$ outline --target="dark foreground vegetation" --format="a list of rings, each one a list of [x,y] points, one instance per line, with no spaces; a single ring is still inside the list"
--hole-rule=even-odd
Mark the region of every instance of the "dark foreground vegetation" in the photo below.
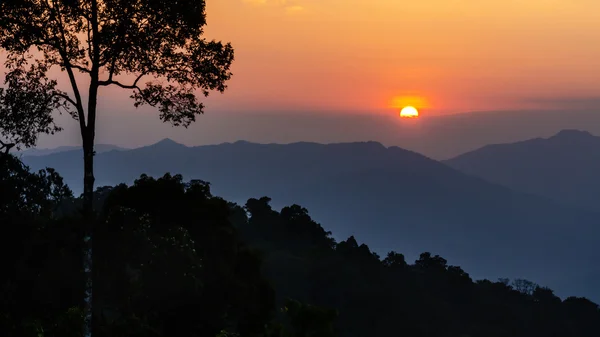
[[[551,290],[525,280],[474,281],[459,266],[451,266],[442,257],[424,253],[411,265],[402,254],[391,252],[383,259],[352,237],[337,243],[301,206],[293,205],[276,212],[269,206],[270,198],[250,199],[243,207],[211,195],[208,183],[201,181],[184,182],[182,177],[168,175],[155,179],[143,175],[131,186],[100,187],[95,194],[98,223],[94,232],[93,279],[93,336],[162,336],[166,337],[211,336],[291,337],[436,336],[461,337],[550,336],[573,337],[600,336],[600,312],[597,305],[584,298],[559,299]],[[53,169],[33,173],[12,155],[0,155],[0,223],[3,228],[0,245],[3,271],[0,277],[0,336],[81,337],[84,321],[85,276],[83,268],[85,248],[79,198],[75,198]]]

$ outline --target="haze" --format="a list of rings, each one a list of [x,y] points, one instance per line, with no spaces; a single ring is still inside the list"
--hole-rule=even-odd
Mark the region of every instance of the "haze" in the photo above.
[[[546,125],[557,118],[585,128],[600,121],[597,117],[590,116],[599,98],[596,90],[600,85],[600,46],[594,42],[600,40],[600,27],[597,23],[600,3],[582,0],[478,1],[433,0],[422,2],[387,0],[220,0],[207,3],[207,37],[232,42],[237,52],[233,68],[234,76],[225,95],[214,94],[206,100],[206,115],[188,130],[171,128],[158,123],[153,109],[134,109],[127,92],[115,89],[101,91],[98,141],[131,147],[147,144],[168,137],[190,145],[206,144],[245,139],[263,142],[374,140],[418,150],[437,158],[444,158],[493,142],[518,140],[555,133],[561,126]],[[477,124],[479,136],[474,136],[451,152],[436,145],[439,139],[456,139],[448,130],[435,129],[436,136],[410,128],[381,127],[397,117],[398,110],[393,106],[396,98],[420,99],[422,120],[429,116],[474,111],[560,111],[568,116],[552,117],[538,113],[522,124],[538,126],[533,129],[516,122],[503,129],[492,120],[485,119]],[[79,144],[79,134],[72,126],[56,137],[43,137],[39,147]],[[309,128],[265,133],[264,129],[293,124],[301,118]],[[490,132],[499,133],[502,137],[485,136]],[[77,125],[66,118],[64,126]],[[573,111],[586,111],[586,118]]]

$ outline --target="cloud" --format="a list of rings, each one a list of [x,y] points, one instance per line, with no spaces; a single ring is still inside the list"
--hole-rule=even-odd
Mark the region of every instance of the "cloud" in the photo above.
[[[241,0],[245,3],[247,3],[253,5],[263,5],[267,4],[268,0]]]
[[[296,13],[304,11],[304,7],[297,5],[293,5],[295,6],[290,6],[286,7],[286,11],[289,15],[290,14]]]
[[[244,3],[256,6],[265,6],[270,5],[268,6],[278,7],[286,11],[286,13],[291,14],[297,13],[305,11],[306,8],[300,4],[299,5],[300,0],[242,0]]]

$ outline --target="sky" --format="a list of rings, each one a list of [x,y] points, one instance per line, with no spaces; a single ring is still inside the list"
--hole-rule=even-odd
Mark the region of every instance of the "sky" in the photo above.
[[[100,94],[97,141],[131,147],[147,144],[168,137],[192,146],[242,139],[265,142],[374,140],[405,147],[423,148],[406,141],[408,134],[418,134],[417,139],[430,138],[427,148],[439,146],[426,154],[440,157],[445,144],[437,144],[431,138],[460,142],[460,134],[449,133],[439,136],[430,133],[447,131],[419,126],[429,117],[438,118],[464,112],[485,111],[555,110],[566,114],[575,111],[594,111],[600,104],[600,2],[591,0],[437,0],[416,1],[395,0],[207,0],[207,18],[206,37],[232,43],[236,57],[232,69],[233,75],[224,94],[214,93],[205,101],[207,113],[188,129],[174,129],[157,121],[157,112],[147,107],[135,109],[127,92],[117,88],[103,89]],[[537,129],[508,123],[505,129],[498,131],[493,118],[479,124],[470,147],[481,146],[490,141],[509,141],[551,134],[563,126],[536,116],[533,123],[553,126]],[[77,124],[62,117],[58,118],[66,130],[62,134],[41,139],[39,147],[80,144]],[[400,125],[397,116],[403,105],[415,105],[423,116],[417,124]],[[584,128],[600,120],[587,116],[575,122]],[[505,136],[492,139],[483,136],[492,131]],[[307,121],[296,125],[298,118]]]
[[[600,77],[600,2],[589,0],[431,0],[424,1],[380,0],[208,0],[208,36],[231,41],[236,49],[235,76],[225,100],[217,102],[223,107],[286,110],[302,109],[371,111],[388,109],[392,106],[414,103],[433,114],[461,112],[476,110],[520,109],[551,106],[551,100],[564,104],[570,101],[589,100],[599,96]]]

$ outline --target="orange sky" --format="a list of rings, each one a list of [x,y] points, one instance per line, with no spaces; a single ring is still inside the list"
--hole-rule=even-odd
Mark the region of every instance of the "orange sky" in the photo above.
[[[226,93],[210,99],[208,107],[238,110],[248,109],[287,110],[342,110],[365,111],[391,107],[394,97],[422,97],[420,104],[429,106],[431,113],[528,108],[522,99],[571,99],[595,97],[600,84],[600,2],[592,0],[438,0],[415,1],[394,0],[207,0],[208,23],[207,34],[220,40],[231,41],[236,50],[234,76]]]

